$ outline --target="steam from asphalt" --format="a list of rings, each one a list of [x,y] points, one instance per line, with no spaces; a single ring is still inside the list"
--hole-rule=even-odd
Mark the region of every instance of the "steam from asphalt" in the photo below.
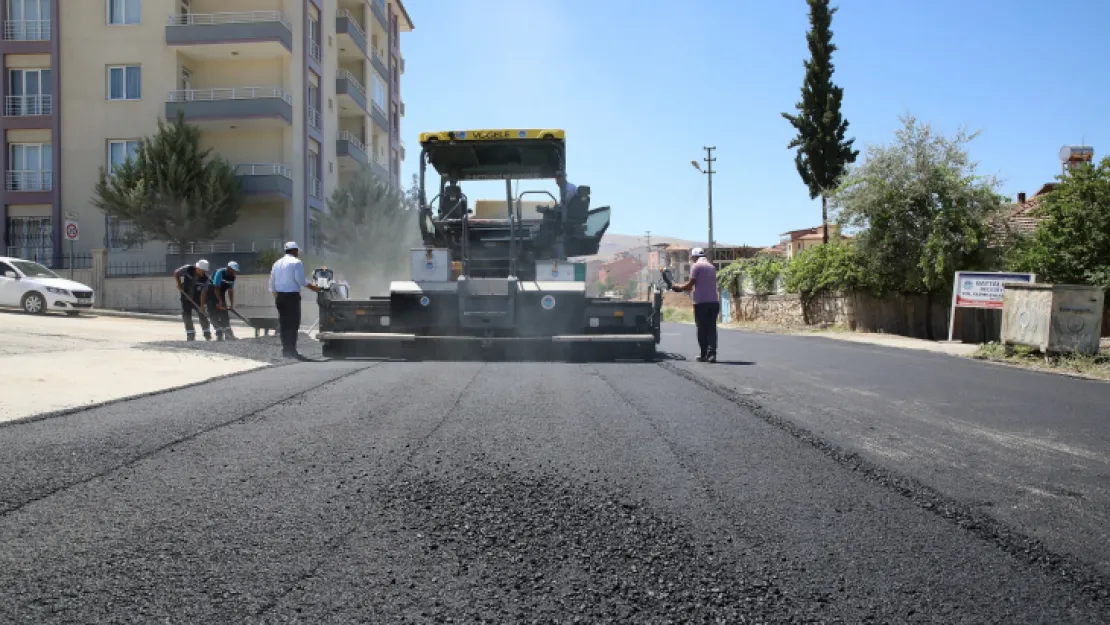
[[[331,261],[329,267],[334,271],[336,280],[346,280],[349,285],[349,298],[354,299],[363,299],[374,296],[388,296],[391,282],[411,279],[411,250],[422,246],[418,220],[419,214],[417,210],[411,209],[388,221],[382,220],[382,224],[371,232],[363,250],[342,255]]]

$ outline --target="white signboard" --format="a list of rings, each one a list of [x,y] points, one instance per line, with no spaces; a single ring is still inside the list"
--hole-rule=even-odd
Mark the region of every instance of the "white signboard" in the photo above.
[[[957,272],[954,285],[953,305],[958,308],[971,308],[1002,309],[1003,303],[1004,284],[1009,283],[1035,283],[1035,274],[1027,273],[970,272]]]
[[[78,222],[74,219],[67,218],[64,222],[64,228],[63,232],[64,238],[68,241],[79,241],[79,229]]]
[[[956,314],[958,309],[963,308],[993,309],[1002,310],[1005,283],[1035,283],[1035,273],[983,272],[956,272],[949,318],[949,327],[948,340],[953,342]]]

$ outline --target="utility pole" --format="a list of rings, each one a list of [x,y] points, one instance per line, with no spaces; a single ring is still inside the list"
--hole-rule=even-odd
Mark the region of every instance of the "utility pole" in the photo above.
[[[697,161],[691,161],[694,167],[707,176],[708,198],[708,251],[707,255],[711,263],[716,267],[714,252],[713,219],[713,211],[712,174],[717,173],[713,169],[713,164],[717,159],[711,155],[716,146],[704,146],[707,156],[703,160],[707,163],[707,167],[703,170],[700,166]]]
[[[653,279],[652,266],[651,230],[646,230],[646,239],[647,267],[645,279],[642,281],[644,285],[645,298],[648,292],[647,284]]]

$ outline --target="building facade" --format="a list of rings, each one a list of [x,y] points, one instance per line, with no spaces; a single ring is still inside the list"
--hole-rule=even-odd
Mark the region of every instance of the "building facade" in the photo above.
[[[157,241],[129,250],[123,241],[130,224],[108,220],[90,201],[100,167],[112,168],[137,150],[138,139],[156,132],[158,119],[175,119],[179,111],[202,130],[202,144],[235,164],[246,197],[239,220],[210,245],[211,250],[242,251],[270,248],[282,240],[314,241],[314,211],[325,211],[328,194],[365,163],[399,187],[404,148],[400,132],[404,109],[399,80],[404,68],[399,36],[414,27],[400,0],[69,0],[60,12],[60,0],[3,0],[1,51],[5,69],[2,126],[5,138],[5,182],[0,203],[3,243],[9,255],[56,263],[62,252],[64,219],[75,219],[79,226],[78,253],[106,246],[112,258],[155,259],[178,252]]]

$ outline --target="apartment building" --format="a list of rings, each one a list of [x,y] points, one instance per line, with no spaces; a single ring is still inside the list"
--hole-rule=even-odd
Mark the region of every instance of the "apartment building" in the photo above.
[[[6,142],[5,183],[0,200],[0,217],[7,254],[55,261],[62,252],[62,225],[67,215],[79,221],[78,253],[105,246],[113,258],[148,260],[178,252],[158,242],[127,250],[123,236],[131,225],[106,219],[90,202],[99,168],[116,166],[136,150],[138,139],[156,131],[158,119],[174,119],[180,111],[202,130],[202,147],[209,147],[235,164],[246,198],[240,219],[206,249],[245,251],[266,248],[289,238],[312,245],[315,212],[326,210],[326,197],[362,164],[368,164],[399,187],[404,148],[399,129],[405,109],[399,86],[405,63],[400,51],[400,35],[414,28],[401,0],[67,0],[61,13],[59,0],[1,0],[3,30],[0,50],[5,68],[2,126]]]

